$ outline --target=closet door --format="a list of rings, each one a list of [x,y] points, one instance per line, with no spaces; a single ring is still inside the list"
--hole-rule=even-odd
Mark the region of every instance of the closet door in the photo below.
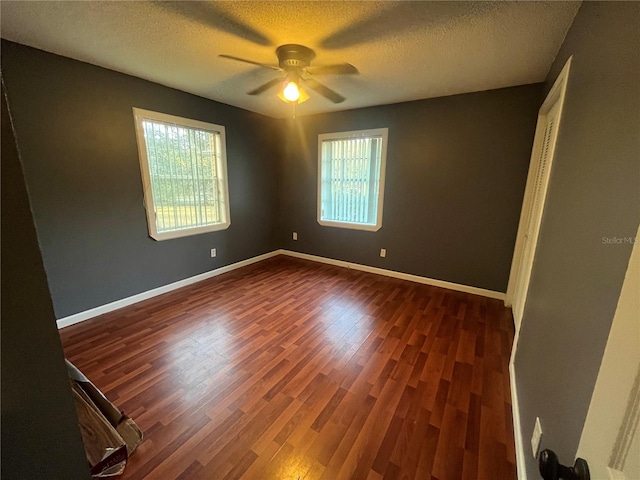
[[[515,294],[513,304],[514,318],[521,319],[527,294],[535,253],[536,247],[544,210],[545,199],[549,181],[553,156],[557,134],[557,126],[559,122],[559,102],[555,102],[545,119],[542,142],[535,172],[532,195],[527,214],[528,220],[524,234],[521,264],[516,282]]]
[[[513,306],[513,314],[517,336],[524,311],[537,244],[544,212],[545,201],[552,168],[554,154],[560,123],[571,59],[569,59],[540,109],[528,177],[514,253],[506,299],[506,304]]]

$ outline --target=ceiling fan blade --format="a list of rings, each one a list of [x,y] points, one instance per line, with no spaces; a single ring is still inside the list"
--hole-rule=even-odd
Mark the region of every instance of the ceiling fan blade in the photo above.
[[[341,103],[346,99],[339,94],[331,89],[311,78],[305,78],[304,81],[308,87],[312,89],[321,95],[325,97],[334,103]]]
[[[313,75],[336,74],[344,75],[345,74],[359,74],[358,69],[352,65],[348,63],[344,63],[342,64],[328,65],[324,66],[320,66],[308,67],[304,69],[307,74]]]
[[[282,78],[276,78],[264,84],[249,92],[246,93],[249,95],[258,95],[264,92],[278,84],[282,82]]]
[[[229,59],[262,67],[272,69],[278,71],[282,71],[282,69],[278,66],[267,64],[262,63],[249,60],[233,56],[224,54],[220,54],[219,57]]]

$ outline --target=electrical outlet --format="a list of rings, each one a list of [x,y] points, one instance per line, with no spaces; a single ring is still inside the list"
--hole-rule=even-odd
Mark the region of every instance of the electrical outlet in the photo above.
[[[216,257],[217,253],[216,248],[212,248],[210,252],[210,256],[213,258]]]
[[[534,458],[537,458],[543,433],[539,417],[536,418],[534,429],[531,440],[532,451]]]
[[[293,232],[293,240],[298,240],[298,236],[297,232]]]
[[[386,249],[382,248],[380,251],[380,257],[384,258],[385,256],[386,258]]]

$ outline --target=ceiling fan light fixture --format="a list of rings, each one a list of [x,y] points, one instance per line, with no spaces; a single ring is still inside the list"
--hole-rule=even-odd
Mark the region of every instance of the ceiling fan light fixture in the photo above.
[[[310,67],[311,60],[315,58],[315,52],[307,47],[296,44],[287,44],[279,46],[275,51],[278,58],[278,65],[273,65],[224,54],[218,55],[221,57],[277,71],[285,75],[285,79],[273,79],[248,92],[247,95],[260,95],[284,81],[277,95],[284,103],[299,104],[307,100],[309,96],[301,87],[301,83],[332,102],[337,104],[346,101],[344,97],[316,80],[313,76],[320,75],[350,75],[360,73],[353,65],[347,63]]]
[[[304,102],[310,98],[309,94],[301,87],[299,83],[295,82],[296,81],[287,80],[284,85],[284,87],[278,92],[278,96],[283,102],[288,103],[300,104]],[[295,84],[298,93],[298,97],[296,100],[292,100],[285,95],[285,91],[290,84]]]
[[[283,90],[283,96],[287,101],[291,102],[295,102],[299,100],[300,96],[300,91],[297,83],[293,81],[289,81],[286,85]]]

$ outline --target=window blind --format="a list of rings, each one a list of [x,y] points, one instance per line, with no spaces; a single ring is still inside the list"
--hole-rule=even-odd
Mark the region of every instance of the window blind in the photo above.
[[[221,217],[217,165],[221,149],[219,133],[168,123],[146,120],[142,122],[149,166],[149,172],[158,233],[217,224],[221,221]]]
[[[376,225],[379,194],[380,173],[382,138],[377,136],[370,137],[323,140],[321,148],[322,155],[321,208],[321,220],[330,221],[369,225]]]

